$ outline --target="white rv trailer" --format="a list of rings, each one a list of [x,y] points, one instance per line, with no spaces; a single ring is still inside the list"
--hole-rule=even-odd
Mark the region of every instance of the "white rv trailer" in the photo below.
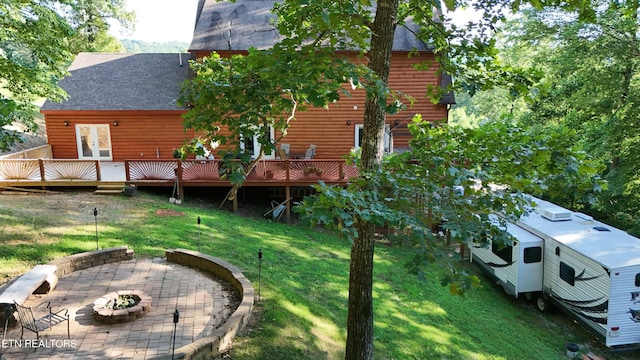
[[[568,312],[604,339],[607,346],[640,344],[640,240],[623,231],[597,221],[587,215],[570,211],[543,200],[532,198],[537,204],[536,209],[515,224],[509,224],[507,230],[516,240],[514,244],[501,249],[495,246],[481,247],[470,243],[470,260],[488,272],[503,286],[506,292],[517,297],[521,294],[535,299],[538,309],[545,310],[547,300]]]

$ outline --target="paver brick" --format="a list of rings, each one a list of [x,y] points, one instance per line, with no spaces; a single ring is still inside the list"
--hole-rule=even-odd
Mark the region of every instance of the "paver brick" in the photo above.
[[[71,317],[71,338],[77,345],[77,349],[36,349],[35,353],[30,349],[5,349],[4,358],[11,360],[41,359],[45,356],[50,359],[70,359],[75,353],[96,358],[107,357],[146,358],[170,353],[174,329],[173,318],[177,300],[180,317],[176,339],[176,349],[207,335],[212,321],[219,321],[212,317],[207,321],[202,319],[203,314],[212,314],[211,305],[215,299],[206,289],[222,289],[218,281],[207,276],[196,270],[174,263],[169,264],[164,260],[154,259],[152,260],[129,260],[99,265],[95,267],[76,271],[60,279],[56,288],[48,295],[29,297],[25,303],[30,306],[55,298],[61,307],[69,308]],[[151,306],[151,311],[143,317],[124,324],[105,325],[96,323],[90,314],[95,300],[110,292],[138,288],[151,297],[150,304],[141,306]],[[13,328],[7,334],[6,339],[20,339],[20,328]],[[52,338],[66,338],[66,328],[64,334],[51,333]],[[123,309],[123,314],[129,312]],[[76,263],[73,267],[81,266]]]

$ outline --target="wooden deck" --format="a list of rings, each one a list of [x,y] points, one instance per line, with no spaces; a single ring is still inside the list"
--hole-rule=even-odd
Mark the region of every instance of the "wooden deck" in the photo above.
[[[127,160],[123,162],[104,162],[96,160],[56,159],[37,159],[1,158],[0,163],[0,187],[52,187],[83,186],[94,187],[106,184],[124,183],[139,186],[174,186],[177,177],[180,187],[197,186],[230,186],[230,182],[221,177],[222,162],[218,160],[191,160],[181,161],[173,159],[160,160]],[[297,186],[307,186],[316,183],[320,180],[330,184],[345,184],[350,179],[358,176],[357,167],[346,164],[345,160],[327,159],[312,160],[268,160],[260,161],[247,177],[244,186],[280,187]]]
[[[175,159],[137,160],[126,160],[122,162],[104,162],[96,160],[51,159],[52,153],[49,144],[42,147],[0,157],[0,188],[97,187],[96,193],[120,193],[126,185],[145,186],[179,186],[179,194],[184,194],[183,187],[231,187],[230,182],[221,176],[224,163],[219,160],[190,160],[182,161]],[[284,191],[283,197],[290,200],[293,194],[291,189],[312,185],[322,181],[329,184],[346,185],[349,179],[358,177],[358,169],[341,159],[314,159],[312,160],[261,160],[248,175],[243,186],[248,187],[272,187]],[[286,205],[286,222],[291,220],[291,201],[285,201]],[[233,197],[233,212],[238,210],[237,197]]]

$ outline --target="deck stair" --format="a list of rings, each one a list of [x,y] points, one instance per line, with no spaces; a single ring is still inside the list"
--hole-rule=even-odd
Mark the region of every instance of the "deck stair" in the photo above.
[[[123,193],[126,185],[125,183],[111,183],[107,184],[103,184],[99,185],[98,186],[94,193],[97,194],[107,195],[114,194],[119,194]]]

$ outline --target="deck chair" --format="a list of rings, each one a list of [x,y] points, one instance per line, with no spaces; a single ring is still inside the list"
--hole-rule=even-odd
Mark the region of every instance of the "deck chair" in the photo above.
[[[67,309],[61,309],[56,312],[53,312],[49,302],[46,307],[50,310],[48,314],[40,318],[36,319],[33,314],[32,308],[23,306],[14,301],[16,312],[21,325],[21,339],[23,338],[24,330],[25,329],[35,332],[38,340],[39,340],[39,333],[44,330],[49,329],[58,324],[65,322],[67,323],[68,338],[70,338],[69,317]]]
[[[316,151],[317,145],[314,144],[310,144],[309,146],[309,150],[313,151],[312,152],[312,156],[315,157],[316,153]]]
[[[313,159],[314,156],[313,151],[314,150],[308,149],[305,152],[304,159],[308,160]]]
[[[290,153],[290,144],[280,144],[280,149],[285,151],[286,157],[284,158],[288,158]]]
[[[278,151],[278,154],[281,160],[282,158],[283,160],[288,158],[288,155],[284,149],[280,148]]]
[[[275,221],[279,221],[282,217],[285,212],[287,202],[291,200],[290,198],[281,203],[276,202],[278,201],[272,200],[271,205],[272,209],[265,213],[264,216],[267,216],[271,214],[273,220]]]

